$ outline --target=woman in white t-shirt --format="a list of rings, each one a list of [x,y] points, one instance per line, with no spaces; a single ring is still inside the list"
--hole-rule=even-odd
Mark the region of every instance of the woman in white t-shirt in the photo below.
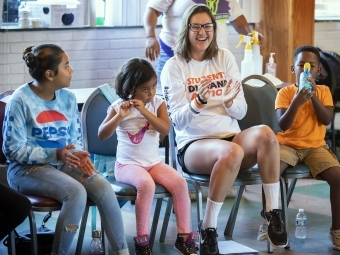
[[[204,220],[198,224],[201,237],[200,246],[200,255],[220,254],[216,239],[217,217],[227,193],[232,186],[238,172],[258,164],[266,199],[266,206],[264,216],[268,223],[268,238],[275,247],[285,247],[288,240],[282,217],[282,210],[278,210],[280,169],[279,167],[280,155],[278,142],[274,133],[268,126],[263,125],[257,126],[241,131],[237,121],[245,116],[247,107],[240,81],[240,74],[234,57],[227,49],[218,49],[215,31],[217,24],[211,10],[205,5],[192,5],[184,13],[178,37],[174,48],[175,56],[167,61],[161,74],[161,83],[170,118],[174,126],[178,150],[178,160],[184,172],[195,174],[207,174],[211,176]]]

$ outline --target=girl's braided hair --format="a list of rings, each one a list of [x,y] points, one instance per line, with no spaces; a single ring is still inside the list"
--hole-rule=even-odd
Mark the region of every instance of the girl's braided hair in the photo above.
[[[40,82],[45,76],[45,72],[48,70],[52,70],[56,76],[58,73],[58,67],[61,62],[64,51],[58,46],[53,44],[42,44],[37,46],[29,46],[25,48],[22,54],[22,57],[26,65],[29,69],[29,72],[32,78]]]

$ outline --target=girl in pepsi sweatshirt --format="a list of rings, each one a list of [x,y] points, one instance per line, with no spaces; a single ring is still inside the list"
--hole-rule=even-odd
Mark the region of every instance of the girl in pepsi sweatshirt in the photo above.
[[[51,44],[43,44],[35,47],[31,46],[26,48],[23,53],[23,59],[28,68],[30,74],[34,80],[23,85],[14,92],[6,107],[3,136],[4,137],[3,150],[9,163],[8,168],[8,180],[11,187],[22,193],[51,198],[63,203],[56,225],[52,254],[65,255],[69,254],[70,248],[86,205],[87,198],[91,199],[97,206],[100,213],[103,226],[111,245],[117,254],[129,254],[125,237],[121,213],[116,196],[109,182],[96,172],[87,152],[83,150],[81,128],[79,120],[76,99],[73,93],[66,89],[70,84],[73,72],[66,54],[59,46]]]

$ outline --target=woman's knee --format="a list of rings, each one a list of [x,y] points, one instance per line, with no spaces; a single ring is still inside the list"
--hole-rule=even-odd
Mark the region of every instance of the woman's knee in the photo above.
[[[233,168],[233,167],[238,168],[241,164],[244,157],[244,151],[242,147],[235,143],[231,143],[222,151],[225,153],[220,153],[220,155],[218,158],[218,162],[216,163],[222,163],[223,165],[227,165]]]
[[[257,126],[257,132],[255,132],[253,138],[254,140],[260,142],[258,143],[264,144],[268,146],[277,146],[278,144],[278,142],[275,134],[271,128],[265,125],[261,125]]]

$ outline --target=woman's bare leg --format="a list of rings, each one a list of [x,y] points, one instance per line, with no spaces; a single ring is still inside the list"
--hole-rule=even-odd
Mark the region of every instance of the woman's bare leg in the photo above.
[[[192,143],[188,148],[186,152],[184,161],[186,167],[189,172],[199,174],[211,174],[209,189],[209,199],[216,202],[223,202],[237,175],[244,155],[241,147],[234,143],[217,139],[204,139]]]

